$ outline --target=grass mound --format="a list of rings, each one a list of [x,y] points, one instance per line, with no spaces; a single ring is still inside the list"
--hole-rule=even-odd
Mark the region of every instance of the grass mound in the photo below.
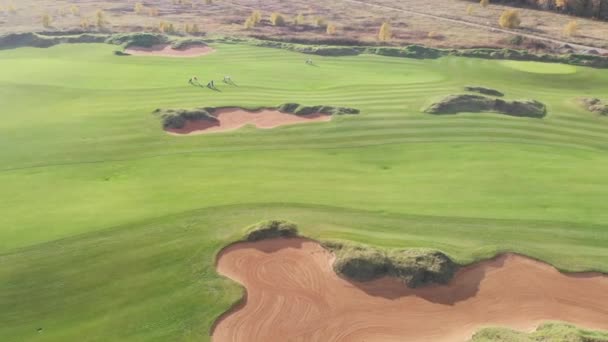
[[[156,109],[153,113],[161,118],[163,127],[165,129],[180,129],[184,127],[188,121],[199,120],[218,121],[218,119],[211,114],[214,109],[212,108],[196,108],[191,110],[181,109]]]
[[[320,113],[330,115],[337,115],[358,114],[361,112],[357,109],[346,107],[322,106],[324,105],[312,106],[307,106],[296,103],[286,103],[278,106],[277,108],[280,112],[298,115],[307,115],[315,113]]]
[[[430,105],[424,112],[434,114],[455,114],[465,112],[494,112],[511,116],[541,118],[546,115],[546,107],[543,103],[533,100],[525,100],[507,101],[499,99],[495,99],[479,95],[473,95],[466,94],[462,95],[450,95],[437,102]]]
[[[459,266],[442,252],[431,250],[418,249],[385,251],[366,246],[346,244],[342,243],[328,242],[323,245],[337,255],[333,266],[336,273],[357,281],[368,281],[386,276],[395,277],[401,280],[410,287],[414,288],[435,283],[444,284],[451,280]]]
[[[504,95],[505,94],[497,90],[480,86],[466,86],[465,89],[466,91],[473,92],[481,93],[481,94],[499,97],[503,97]]]
[[[278,238],[290,238],[298,236],[297,224],[283,220],[268,220],[256,224],[248,228],[248,232],[245,239],[250,242],[261,241],[259,240]]]
[[[113,35],[106,39],[105,43],[117,45],[122,45],[126,48],[137,46],[138,47],[149,47],[160,44],[165,44],[169,42],[169,38],[165,35],[161,34],[145,33],[126,33],[122,34],[117,34]]]
[[[109,36],[102,34],[89,34],[87,33],[71,35],[68,34],[64,35],[57,35],[49,36],[29,32],[31,33],[16,33],[0,36],[0,49],[8,49],[22,47],[30,47],[45,48],[64,43],[104,43]]]
[[[553,341],[576,342],[608,342],[608,333],[581,329],[569,324],[561,323],[545,323],[539,327],[536,331],[529,333],[519,332],[504,328],[488,328],[481,330],[475,334],[469,342],[536,342]]]
[[[596,98],[581,98],[580,102],[588,111],[605,116],[608,115],[608,103]]]
[[[207,44],[204,40],[197,38],[187,38],[189,39],[184,39],[176,40],[171,43],[171,47],[174,49],[184,49],[195,46],[207,46]]]

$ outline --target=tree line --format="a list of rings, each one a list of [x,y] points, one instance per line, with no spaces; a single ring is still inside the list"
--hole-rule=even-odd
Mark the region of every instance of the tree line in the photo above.
[[[608,20],[608,0],[492,0],[491,3],[500,3],[508,5],[513,5],[558,12],[584,17],[594,18]]]

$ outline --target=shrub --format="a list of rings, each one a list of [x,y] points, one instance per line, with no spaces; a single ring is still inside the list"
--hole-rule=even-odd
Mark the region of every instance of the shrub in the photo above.
[[[483,7],[485,8],[489,6],[490,2],[490,0],[480,0],[480,4],[482,8]]]
[[[378,38],[379,40],[384,42],[389,41],[392,37],[392,28],[389,22],[384,22],[381,27],[379,31]]]
[[[330,23],[330,24],[327,25],[326,32],[329,35],[335,35],[337,30],[335,25]]]
[[[260,11],[258,10],[254,10],[256,11],[253,11],[250,17],[251,17],[255,26],[256,26],[260,23],[262,19],[262,15]]]
[[[439,39],[441,36],[438,32],[434,31],[430,31],[427,35],[428,38],[431,39]]]
[[[572,37],[577,35],[578,33],[579,25],[578,27],[578,23],[576,20],[572,20],[567,24],[566,24],[563,31],[565,36]]]
[[[245,239],[250,242],[260,241],[260,240],[276,238],[292,238],[298,236],[298,232],[297,225],[293,223],[287,221],[281,220],[270,220],[268,221],[264,221],[249,227]]]
[[[507,28],[512,29],[517,28],[521,25],[521,21],[519,13],[519,11],[515,10],[505,10],[502,14],[499,19],[499,25],[504,28]]]
[[[270,20],[273,26],[285,26],[286,22],[284,16],[281,14],[276,12],[271,14]]]

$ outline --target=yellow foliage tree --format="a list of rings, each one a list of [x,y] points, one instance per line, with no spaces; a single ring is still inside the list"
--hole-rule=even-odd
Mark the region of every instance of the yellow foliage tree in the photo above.
[[[384,22],[381,27],[379,31],[378,38],[381,41],[385,41],[383,42],[389,41],[392,37],[392,28],[389,22]]]
[[[281,14],[276,12],[271,14],[270,20],[273,26],[285,26],[286,22],[284,16]]]
[[[80,14],[80,10],[78,6],[74,5],[73,4],[70,8],[70,13],[71,11],[72,15],[77,16]]]
[[[335,25],[331,23],[327,25],[326,32],[329,35],[335,35],[337,30]]]
[[[155,17],[159,15],[159,10],[156,8],[149,8],[148,11],[148,15],[152,17]]]
[[[86,30],[90,28],[90,24],[88,20],[89,19],[84,18],[81,20],[80,27],[84,30]]]
[[[96,26],[99,28],[104,28],[107,23],[104,10],[99,9],[101,10],[97,10],[96,15]]]
[[[301,13],[299,13],[295,18],[294,23],[297,25],[304,25],[306,21],[306,20],[303,14]]]
[[[8,12],[12,14],[16,13],[17,11],[17,9],[13,2],[12,2],[8,5],[7,10]]]
[[[137,14],[142,14],[144,12],[145,8],[144,4],[140,2],[139,2],[134,5],[134,12]]]
[[[323,17],[316,17],[314,21],[314,23],[316,27],[323,28],[327,26],[327,22],[325,18]]]
[[[564,35],[571,37],[576,36],[578,33],[579,28],[578,23],[576,20],[572,20],[564,26]]]
[[[260,11],[256,10],[252,12],[251,17],[252,20],[254,24],[254,26],[256,26],[260,23],[262,19],[262,15]]]
[[[198,25],[198,24],[194,23],[196,24],[192,24],[191,28],[191,32],[190,33],[195,35],[200,33],[200,29]]]
[[[42,16],[42,23],[43,27],[47,28],[51,27],[52,22],[52,18],[50,14],[46,13]]]
[[[480,0],[480,5],[485,8],[489,6],[490,2],[490,0]]]
[[[555,0],[555,6],[559,9],[564,9],[566,7],[567,3],[567,1],[565,0]]]
[[[472,5],[468,5],[466,11],[466,12],[468,15],[472,15],[474,12],[474,6]]]
[[[515,10],[505,10],[502,14],[499,19],[499,25],[504,28],[507,28],[512,29],[517,28],[521,25],[521,21],[519,13],[519,11]]]

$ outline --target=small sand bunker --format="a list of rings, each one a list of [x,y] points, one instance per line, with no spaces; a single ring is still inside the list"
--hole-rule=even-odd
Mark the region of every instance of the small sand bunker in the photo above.
[[[140,56],[151,56],[174,57],[196,57],[206,55],[215,51],[214,49],[208,46],[198,45],[191,46],[181,49],[176,49],[172,48],[170,44],[161,44],[159,45],[154,45],[150,47],[131,47],[126,49],[125,52],[131,55]]]
[[[283,113],[277,110],[271,109],[265,109],[257,111],[248,111],[238,108],[226,108],[224,109],[218,109],[213,112],[213,116],[218,119],[216,121],[206,120],[190,120],[181,128],[166,128],[167,132],[177,135],[188,135],[213,133],[230,131],[238,129],[247,125],[253,125],[258,128],[265,129],[269,129],[281,126],[315,122],[326,122],[331,120],[331,115],[319,113],[314,113],[306,115],[299,115]]]
[[[348,281],[337,276],[332,268],[332,254],[315,242],[299,238],[240,243],[229,247],[220,254],[217,266],[218,272],[244,285],[248,292],[243,303],[218,321],[213,333],[213,342],[296,341],[308,342],[357,341],[458,342],[467,340],[480,328],[490,325],[505,326],[520,330],[532,330],[545,320],[559,320],[594,329],[608,329],[608,277],[595,274],[565,275],[548,265],[518,255],[505,255],[493,260],[462,268],[448,285],[438,285],[412,290],[394,279],[386,278],[364,283]]]

